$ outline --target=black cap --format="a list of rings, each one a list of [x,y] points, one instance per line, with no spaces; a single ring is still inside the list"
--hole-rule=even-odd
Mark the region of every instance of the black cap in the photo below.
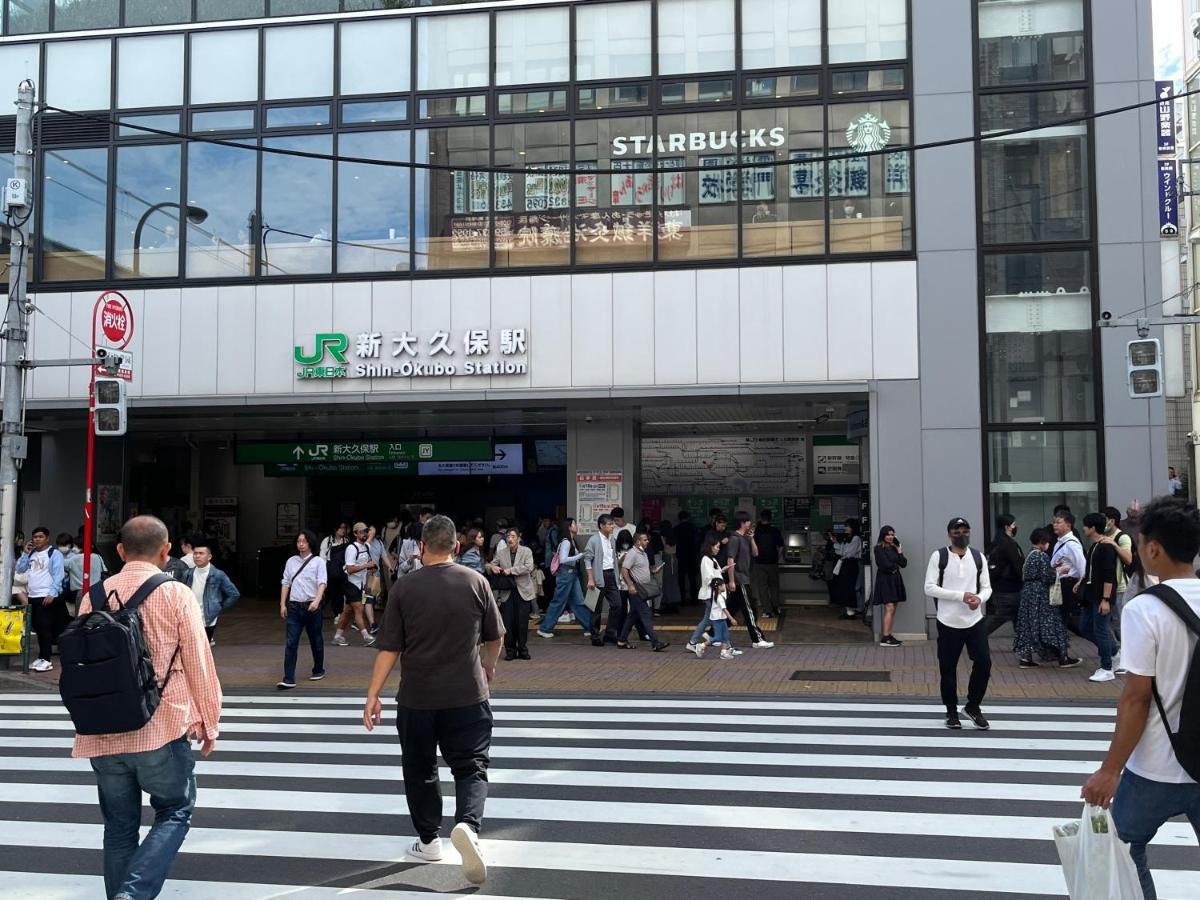
[[[971,526],[967,520],[961,517],[955,517],[949,521],[947,528],[947,532],[951,531],[958,528],[964,528],[969,530]]]

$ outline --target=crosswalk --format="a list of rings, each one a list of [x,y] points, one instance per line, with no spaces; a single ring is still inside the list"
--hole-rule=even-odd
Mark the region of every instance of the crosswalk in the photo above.
[[[496,698],[491,786],[482,843],[491,876],[476,897],[660,900],[752,891],[756,900],[1066,896],[1049,829],[1080,814],[1079,787],[1106,749],[1114,714],[1107,706],[1014,704],[990,706],[991,732],[943,730],[937,706],[925,703],[723,699],[696,697],[513,696]],[[399,749],[393,728],[364,732],[359,698],[338,696],[227,696],[217,753],[197,763],[199,794],[193,825],[162,897],[243,900],[271,898],[411,900],[468,889],[448,842],[442,864],[415,864],[403,855],[412,833],[399,776]],[[5,898],[48,900],[104,896],[100,870],[102,827],[91,769],[70,756],[72,726],[54,696],[0,693],[0,878]],[[1172,821],[1150,850],[1160,898],[1200,897],[1200,851],[1190,825]],[[443,769],[447,829],[455,805],[449,772]]]

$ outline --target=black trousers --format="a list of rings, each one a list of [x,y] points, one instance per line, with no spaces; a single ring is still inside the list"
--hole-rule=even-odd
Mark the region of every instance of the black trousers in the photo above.
[[[937,623],[937,649],[940,673],[940,684],[942,701],[948,712],[957,712],[958,695],[957,680],[957,666],[964,647],[972,663],[968,686],[967,707],[977,708],[982,704],[990,677],[991,663],[986,619],[982,619],[970,628],[956,628]]]
[[[397,727],[402,753],[402,765],[405,794],[413,825],[422,841],[429,842],[439,835],[442,818],[442,801],[437,758],[439,749],[455,780],[456,807],[455,823],[465,823],[478,833],[481,826],[487,794],[487,775],[493,720],[490,704],[485,701],[473,705],[439,710],[416,709],[400,706],[397,710]]]
[[[629,592],[627,596],[630,607],[618,636],[619,641],[623,643],[627,640],[630,632],[636,626],[643,639],[657,645],[659,640],[653,629],[653,614],[649,606],[649,602],[636,592]]]
[[[507,598],[501,606],[502,617],[506,630],[504,641],[507,650],[522,651],[527,649],[527,642],[531,609],[531,602],[522,598],[517,590],[509,590]]]
[[[688,606],[698,603],[699,577],[699,561],[693,557],[686,557],[681,555],[678,559],[678,581],[681,601],[682,605]]]
[[[1015,629],[1020,605],[1020,593],[994,592],[987,602],[987,634],[991,635],[1006,624],[1012,624]]]
[[[617,583],[615,572],[611,570],[603,570],[603,584],[598,579],[596,584],[600,594],[592,621],[593,625],[593,638],[600,635],[601,610],[607,605],[608,615],[607,624],[603,632],[604,641],[614,642],[618,640],[626,618],[625,604]]]
[[[1085,637],[1080,629],[1081,606],[1078,595],[1074,592],[1078,579],[1063,576],[1060,581],[1062,600],[1061,612],[1065,627],[1076,636]]]
[[[758,625],[756,613],[748,586],[744,585],[739,585],[732,591],[727,592],[726,600],[728,612],[734,615],[746,625],[752,643],[757,643],[764,640],[762,631]]]
[[[69,618],[63,597],[59,596],[53,599],[49,605],[44,605],[44,598],[29,598],[31,628],[36,635],[38,644],[38,659],[52,660],[53,646],[68,622]]]

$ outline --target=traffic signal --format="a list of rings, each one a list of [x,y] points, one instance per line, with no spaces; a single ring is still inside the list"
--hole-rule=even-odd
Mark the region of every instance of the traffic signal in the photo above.
[[[107,377],[96,377],[95,382],[95,407],[94,428],[96,436],[120,436],[125,434],[127,429],[127,386],[125,381],[119,378]]]
[[[1131,397],[1137,399],[1157,397],[1163,396],[1162,354],[1160,340],[1152,338],[1147,338],[1128,342],[1127,347],[1127,378]]]

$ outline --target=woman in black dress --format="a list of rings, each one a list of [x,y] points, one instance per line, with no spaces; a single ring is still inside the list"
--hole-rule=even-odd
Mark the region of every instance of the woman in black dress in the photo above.
[[[874,551],[874,558],[877,572],[873,594],[873,605],[884,607],[884,613],[881,638],[879,644],[884,647],[898,647],[903,644],[892,635],[893,622],[897,604],[906,601],[906,592],[901,571],[908,564],[894,530],[891,526],[884,526],[881,530]]]

